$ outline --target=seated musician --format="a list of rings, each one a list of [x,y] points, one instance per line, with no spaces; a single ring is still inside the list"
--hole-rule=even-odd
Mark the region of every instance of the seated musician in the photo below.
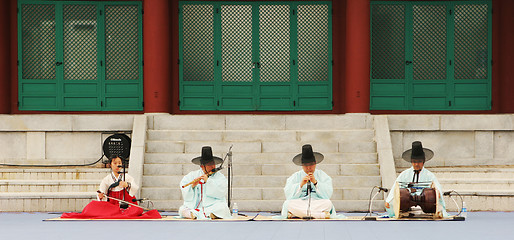
[[[317,152],[313,152],[311,145],[305,144],[302,148],[302,153],[295,156],[292,161],[298,166],[302,166],[302,170],[292,174],[287,180],[286,185],[284,189],[286,200],[283,205],[281,218],[308,218],[327,219],[336,217],[336,212],[330,199],[333,192],[332,179],[322,170],[316,169],[316,165],[322,161],[324,156]]]
[[[182,218],[199,219],[218,219],[231,218],[231,214],[227,204],[226,196],[227,194],[227,179],[223,174],[216,169],[216,164],[220,164],[224,161],[221,158],[213,156],[211,146],[203,146],[201,156],[192,159],[192,163],[200,166],[200,169],[191,172],[184,176],[180,183],[182,194],[184,201],[183,205],[179,209],[179,214]]]
[[[402,158],[412,164],[412,167],[403,171],[397,178],[385,202],[385,206],[388,213],[389,217],[395,217],[395,213],[394,209],[399,206],[394,206],[394,190],[397,183],[411,183],[408,185],[412,185],[420,183],[426,183],[430,184],[433,183],[435,187],[439,192],[439,203],[442,208],[442,217],[447,217],[448,215],[445,205],[442,188],[435,175],[424,167],[424,163],[432,158],[434,154],[432,150],[422,147],[422,143],[419,141],[412,142],[412,149],[407,150],[402,154]],[[419,195],[423,193],[418,189],[413,193],[411,189],[411,194]]]
[[[111,173],[102,180],[98,191],[97,192],[97,199],[100,201],[92,201],[86,205],[81,213],[71,212],[62,214],[61,218],[95,219],[159,219],[162,217],[157,210],[153,210],[145,209],[137,204],[137,202],[132,201],[139,187],[135,183],[133,177],[128,174],[123,174],[122,162],[122,158],[118,156],[112,156],[108,159],[110,160]],[[118,200],[125,201],[120,203]],[[145,213],[144,210],[150,210]]]
[[[128,174],[122,172],[123,170],[121,157],[115,155],[110,157],[110,166],[112,170],[110,174],[103,178],[100,184],[99,191],[97,195],[97,199],[101,201],[104,200],[108,201],[114,204],[118,204],[117,200],[108,199],[105,195],[106,194],[111,197],[131,202],[137,192],[139,188],[135,183],[133,177]],[[124,205],[124,209],[129,206]]]

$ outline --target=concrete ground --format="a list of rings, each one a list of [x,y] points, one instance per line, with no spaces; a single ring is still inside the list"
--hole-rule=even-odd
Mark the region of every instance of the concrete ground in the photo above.
[[[514,234],[514,212],[470,212],[466,221],[382,221],[378,222],[366,221],[266,221],[227,222],[158,221],[42,221],[46,219],[60,217],[58,213],[10,213],[2,212],[0,216],[0,236],[4,239],[103,239],[213,239],[221,240],[236,239],[260,240],[265,239],[307,239],[311,240],[328,239],[413,239],[417,240],[456,239],[462,240],[475,239],[511,239]],[[350,216],[362,214],[346,214]],[[255,215],[255,213],[248,213],[248,215]]]

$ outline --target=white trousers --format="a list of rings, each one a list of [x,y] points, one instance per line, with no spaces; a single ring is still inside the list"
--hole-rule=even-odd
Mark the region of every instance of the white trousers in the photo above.
[[[192,219],[192,216],[194,216],[194,214],[189,208],[185,207],[180,209],[180,215],[185,218]]]
[[[325,212],[329,212],[332,210],[333,206],[332,202],[328,199],[316,199],[318,200],[311,199],[310,208],[310,215],[311,217],[324,219],[326,216]],[[287,208],[290,213],[297,217],[303,218],[308,216],[309,201],[308,199],[302,200],[304,199],[293,199],[288,202]]]

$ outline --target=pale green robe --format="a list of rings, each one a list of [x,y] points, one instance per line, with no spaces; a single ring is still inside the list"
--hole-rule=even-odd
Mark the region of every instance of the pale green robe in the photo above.
[[[394,204],[394,190],[396,186],[397,182],[407,183],[412,182],[414,174],[414,168],[412,167],[405,170],[398,176],[387,197],[386,200],[390,205],[390,207],[386,209],[390,217],[395,217]],[[441,186],[434,174],[428,170],[423,167],[419,173],[419,178],[418,182],[433,182],[436,188],[439,192],[439,203],[443,208],[442,212],[444,217],[448,217],[448,215],[443,197],[443,191]],[[421,191],[417,191],[416,194],[421,194]]]
[[[204,174],[202,169],[193,171],[183,177],[180,183],[184,203],[179,210],[179,214],[182,218],[182,212],[184,208],[190,209],[198,219],[205,219],[210,217],[210,212],[220,218],[231,218],[231,214],[227,204],[226,194],[227,196],[227,179],[220,171],[210,176],[205,184],[199,184],[193,188],[192,184],[182,189],[181,186],[185,185]]]
[[[308,199],[307,190],[307,183],[300,189],[301,180],[307,175],[302,169],[290,176],[287,180],[284,190],[286,201],[284,202],[281,214],[281,218],[287,218],[288,210],[288,206],[289,200],[296,199]],[[332,178],[323,171],[318,169],[314,170],[314,176],[318,183],[315,185],[311,182],[312,191],[311,195],[311,200],[324,199],[330,199],[333,193]],[[330,210],[331,218],[344,218],[344,215],[337,215],[334,207]]]

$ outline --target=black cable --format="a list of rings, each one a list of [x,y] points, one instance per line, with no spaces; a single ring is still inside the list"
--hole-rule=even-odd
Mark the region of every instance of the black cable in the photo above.
[[[35,165],[17,164],[12,164],[0,163],[0,166],[19,167],[73,167],[90,166],[96,164],[101,161],[104,156],[103,154],[98,160],[92,163],[84,164],[78,164],[74,165],[70,164],[60,165]]]
[[[463,206],[463,202],[464,202],[462,197],[457,191],[453,190],[451,190],[450,193],[453,192],[457,194],[461,200],[461,207],[459,211],[458,215],[459,217],[462,211]],[[451,198],[451,195],[450,196]]]
[[[370,208],[371,206],[371,202],[372,194],[374,189],[378,187],[376,186],[374,186],[371,190],[369,198],[368,206],[367,210],[368,210],[366,214],[362,219],[363,219],[368,216],[368,213],[371,217],[371,212]]]

